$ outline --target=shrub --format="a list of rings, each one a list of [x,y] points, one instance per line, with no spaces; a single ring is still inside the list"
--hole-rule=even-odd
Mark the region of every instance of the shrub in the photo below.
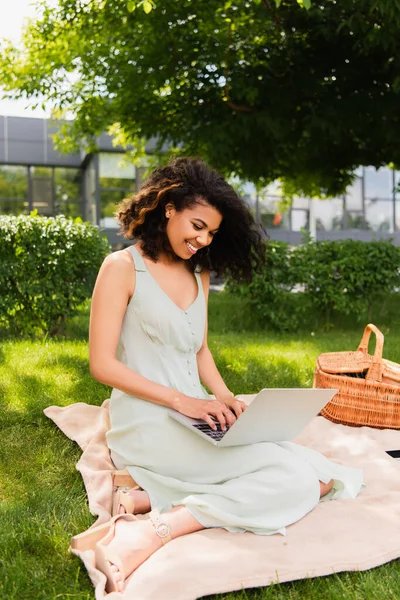
[[[395,246],[391,242],[381,241],[367,242],[344,240],[345,241],[323,242],[309,241],[304,245],[291,248],[288,244],[277,242],[267,242],[266,247],[266,259],[262,273],[256,274],[251,284],[239,286],[228,280],[227,290],[247,298],[258,320],[280,330],[295,330],[300,328],[302,324],[310,326],[310,317],[324,320],[327,325],[334,316],[352,315],[356,320],[372,318],[372,304],[381,301],[400,288],[400,248]]]
[[[270,241],[265,245],[265,262],[262,272],[254,275],[253,281],[249,284],[237,284],[228,279],[227,290],[232,293],[240,295],[247,298],[257,317],[262,323],[268,323],[278,330],[288,330],[297,329],[303,317],[306,307],[303,301],[295,291],[299,281],[302,277],[301,272],[301,265],[293,266],[294,258],[294,251],[285,243]]]
[[[333,315],[353,315],[357,321],[367,313],[370,320],[372,316],[372,303],[383,300],[400,286],[400,277],[398,268],[400,264],[400,248],[387,241],[362,242],[349,239],[341,241],[312,242],[300,247],[296,250],[297,258],[307,269],[303,281],[305,294],[309,297],[318,313],[323,314],[328,321]]]
[[[78,306],[91,294],[97,273],[103,259],[109,253],[110,249],[107,239],[101,235],[97,228],[78,219],[73,220],[60,216],[53,218],[45,218],[33,214],[29,216],[0,216],[0,324],[6,327],[12,327],[23,333],[32,333],[40,330],[52,333],[58,333],[64,321],[76,312]]]

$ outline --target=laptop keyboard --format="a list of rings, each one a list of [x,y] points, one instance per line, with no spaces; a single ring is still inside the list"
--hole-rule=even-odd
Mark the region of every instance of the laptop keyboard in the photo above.
[[[227,432],[230,426],[226,425],[226,430],[222,430],[220,422],[215,422],[217,429],[213,430],[208,424],[204,422],[205,423],[193,424],[193,428],[194,427],[207,435],[216,441],[220,441]]]

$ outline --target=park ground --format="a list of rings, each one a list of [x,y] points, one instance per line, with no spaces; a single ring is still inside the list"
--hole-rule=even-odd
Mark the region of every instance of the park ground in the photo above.
[[[62,338],[25,339],[3,334],[0,349],[0,387],[2,410],[0,414],[1,443],[0,450],[0,598],[6,600],[49,600],[59,598],[90,600],[94,597],[93,589],[82,563],[75,557],[67,552],[71,536],[89,527],[95,519],[89,512],[82,479],[74,467],[81,454],[77,445],[65,437],[43,414],[43,409],[50,405],[64,406],[80,401],[98,405],[109,396],[110,389],[90,378],[87,341],[89,303],[70,321]],[[306,327],[295,333],[276,333],[258,325],[251,310],[240,300],[223,293],[210,296],[210,324],[209,343],[219,368],[229,387],[236,393],[253,393],[262,387],[311,387],[316,356],[321,352],[355,349],[360,341],[365,322],[358,322],[353,319],[313,331]],[[370,571],[359,573],[347,573],[231,593],[213,597],[225,600],[396,600],[400,597],[400,562],[394,561]],[[384,356],[400,363],[400,319],[395,298],[375,321],[385,334]]]

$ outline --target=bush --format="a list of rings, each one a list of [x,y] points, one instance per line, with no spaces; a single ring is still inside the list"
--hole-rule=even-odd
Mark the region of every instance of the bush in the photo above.
[[[366,313],[371,320],[373,302],[382,301],[390,294],[400,287],[400,277],[399,273],[400,259],[400,248],[387,241],[361,242],[349,239],[338,242],[312,242],[300,247],[296,250],[296,258],[308,270],[303,278],[304,290],[318,313],[323,315],[328,320],[334,315],[353,315],[357,321]]]
[[[247,297],[259,321],[270,325],[277,330],[298,330],[302,324],[310,327],[310,317],[324,320],[326,325],[336,316],[352,315],[356,320],[372,318],[372,304],[384,299],[400,288],[400,248],[387,241],[364,242],[349,240],[330,242],[319,242],[309,241],[304,245],[291,248],[288,244],[277,242],[267,242],[266,247],[266,259],[262,273],[255,275],[251,285],[239,285],[228,280],[227,289],[232,293]]]
[[[286,243],[271,241],[265,245],[265,262],[262,272],[254,274],[252,284],[237,284],[228,279],[227,290],[234,294],[238,294],[248,299],[258,319],[263,323],[268,323],[278,330],[283,331],[297,329],[307,307],[304,302],[295,291],[301,278],[301,265],[294,266],[294,251]]]
[[[42,330],[53,334],[58,333],[65,319],[74,314],[81,303],[91,295],[97,273],[104,258],[111,250],[106,238],[102,236],[97,228],[78,219],[73,220],[60,216],[53,218],[45,218],[33,214],[29,216],[0,216],[0,324],[28,334]]]

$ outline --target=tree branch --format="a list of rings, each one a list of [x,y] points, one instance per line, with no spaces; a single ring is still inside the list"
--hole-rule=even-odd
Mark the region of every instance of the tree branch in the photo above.
[[[232,30],[231,23],[229,23],[228,40],[228,45],[225,64],[224,70],[225,84],[225,92],[226,104],[233,110],[240,112],[252,112],[254,109],[254,107],[243,105],[238,105],[231,101],[230,96],[229,82],[228,80],[229,72],[230,52],[231,46]]]

